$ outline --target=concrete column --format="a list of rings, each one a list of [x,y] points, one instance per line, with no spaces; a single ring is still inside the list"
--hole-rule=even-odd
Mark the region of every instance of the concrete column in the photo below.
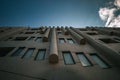
[[[49,63],[58,63],[58,50],[57,46],[56,33],[54,26],[52,29],[51,36],[50,50],[49,61]]]
[[[41,34],[44,34],[47,28],[44,27],[43,29],[42,27]]]
[[[65,28],[61,27],[63,28],[61,28],[65,35],[69,35],[69,33],[66,29],[65,31]]]
[[[43,39],[44,42],[48,42],[49,32],[50,32],[50,28],[48,28],[45,33]]]
[[[87,43],[86,42],[85,38],[84,38],[77,33],[72,30],[73,29],[68,28],[67,29],[72,36],[79,42],[77,43],[83,44]]]

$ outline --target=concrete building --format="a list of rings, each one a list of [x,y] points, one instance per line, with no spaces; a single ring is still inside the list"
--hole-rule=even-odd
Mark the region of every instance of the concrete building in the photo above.
[[[33,28],[27,27],[0,27],[0,80],[120,80],[120,28],[116,28],[94,27],[78,28],[68,27],[52,27],[48,26],[48,27],[44,26],[46,27]]]

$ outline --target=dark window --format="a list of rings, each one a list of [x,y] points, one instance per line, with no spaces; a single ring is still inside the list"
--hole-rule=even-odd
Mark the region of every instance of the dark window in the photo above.
[[[97,35],[97,33],[93,32],[89,32],[86,34],[93,35]]]
[[[17,49],[11,56],[19,56],[19,55],[24,49],[24,47],[21,47]]]
[[[18,41],[23,41],[27,39],[27,37],[17,37],[13,40]]]
[[[39,30],[39,28],[31,28],[31,30]]]
[[[58,34],[62,34],[62,32],[57,32]]]
[[[91,66],[91,64],[87,57],[85,56],[83,52],[78,52],[80,53],[76,53],[76,54],[80,61],[83,66]]]
[[[4,30],[0,30],[0,34],[2,32],[4,32]]]
[[[31,37],[27,40],[32,41],[33,41],[35,37]]]
[[[14,39],[12,38],[14,37],[9,37],[9,38],[4,41],[7,41]]]
[[[64,38],[59,38],[59,43],[65,43],[65,42]]]
[[[75,64],[75,63],[72,56],[70,52],[63,52],[63,56],[65,64]]]
[[[35,60],[44,60],[45,59],[45,55],[46,51],[45,49],[40,49],[42,50],[38,50]]]
[[[42,38],[41,37],[37,37],[35,41],[38,42],[42,42]]]
[[[22,32],[18,33],[20,34],[24,33]]]
[[[74,44],[74,41],[71,39],[67,39],[67,42],[71,44]]]
[[[109,65],[101,58],[96,54],[91,54],[92,59],[102,68],[109,68]]]
[[[33,34],[35,32],[25,32],[25,34]]]
[[[0,47],[0,57],[6,56],[6,55],[14,49],[14,47]]]
[[[98,39],[104,42],[105,43],[120,43],[112,39],[108,38],[104,39]]]
[[[26,59],[27,59],[32,56],[33,53],[35,49],[33,48],[29,48],[25,54],[24,54],[23,58]]]
[[[120,41],[120,38],[113,38],[116,40]]]

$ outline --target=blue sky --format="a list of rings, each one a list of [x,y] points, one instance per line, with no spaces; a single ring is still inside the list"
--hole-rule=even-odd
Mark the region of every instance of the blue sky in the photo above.
[[[94,26],[104,26],[105,23],[100,19],[98,12],[100,7],[104,6],[106,2],[112,1],[114,0],[0,0],[0,26],[29,26],[33,27],[46,26],[70,26],[77,27]]]

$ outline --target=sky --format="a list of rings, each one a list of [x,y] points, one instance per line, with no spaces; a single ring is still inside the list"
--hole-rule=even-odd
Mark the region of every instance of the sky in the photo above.
[[[107,3],[113,2],[116,0],[0,0],[0,26],[29,26],[33,27],[48,26],[69,26],[78,27],[95,26],[105,26],[107,20],[102,20],[100,13],[100,10],[108,5]]]

